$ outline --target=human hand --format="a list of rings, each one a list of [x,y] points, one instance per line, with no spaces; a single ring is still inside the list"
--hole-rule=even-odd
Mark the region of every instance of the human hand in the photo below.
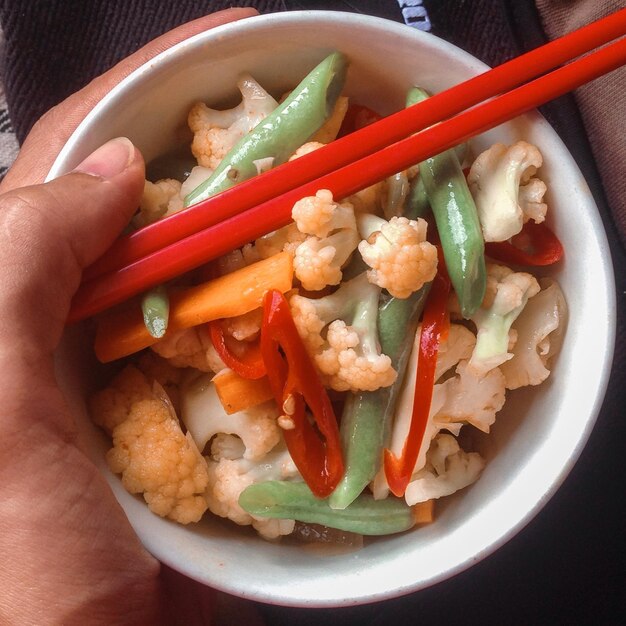
[[[79,285],[82,269],[95,260],[112,242],[136,208],[143,188],[144,164],[140,154],[127,139],[113,140],[90,156],[74,172],[44,185],[40,184],[61,147],[82,118],[113,85],[148,58],[176,42],[217,24],[254,13],[244,10],[214,14],[168,33],[117,66],[44,116],[29,135],[16,162],[0,187],[0,266],[4,269],[0,289],[0,359],[3,375],[0,381],[0,485],[0,552],[4,557],[0,570],[0,623],[33,624],[208,624],[211,600],[206,589],[160,568],[158,562],[144,550],[102,476],[80,449],[75,424],[54,378],[53,353],[60,339],[72,295]]]

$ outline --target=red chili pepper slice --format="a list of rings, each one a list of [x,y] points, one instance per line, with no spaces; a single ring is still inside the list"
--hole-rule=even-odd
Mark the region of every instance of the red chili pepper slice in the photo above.
[[[538,224],[529,220],[523,227],[519,234],[504,242],[486,242],[485,247],[485,253],[494,260],[516,265],[533,266],[544,266],[553,264],[562,259],[564,252],[561,242],[551,229],[543,223]]]
[[[293,428],[283,430],[288,449],[299,471],[313,493],[321,499],[331,494],[343,475],[344,467],[337,420],[329,397],[298,333],[287,301],[282,293],[276,290],[269,290],[264,296],[261,338],[261,350],[274,397],[279,406],[293,420]],[[313,416],[314,424],[309,418],[306,410],[308,406]]]
[[[246,343],[245,349],[240,355],[236,355],[230,348],[220,320],[216,320],[208,323],[209,334],[214,347],[224,364],[238,374],[243,378],[254,380],[262,378],[266,373],[265,364],[261,353],[260,340],[252,342]]]
[[[344,136],[382,119],[382,116],[368,107],[357,104],[350,104],[347,110],[338,133],[338,137]]]
[[[392,493],[399,497],[403,495],[409,482],[414,469],[427,425],[435,380],[435,370],[440,343],[447,335],[449,327],[449,319],[447,305],[450,288],[450,282],[443,263],[439,263],[439,270],[433,281],[424,312],[421,331],[413,408],[409,430],[399,459],[390,449],[384,449],[384,468],[387,481]]]

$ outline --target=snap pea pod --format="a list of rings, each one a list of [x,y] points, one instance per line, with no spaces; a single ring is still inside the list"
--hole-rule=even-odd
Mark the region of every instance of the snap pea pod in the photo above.
[[[184,202],[185,206],[199,202],[257,174],[256,160],[270,157],[274,159],[273,166],[284,162],[321,127],[332,111],[344,85],[347,68],[347,59],[343,54],[336,52],[331,54],[313,69],[278,107],[252,130],[235,144],[209,178],[187,195]]]
[[[448,150],[438,155],[428,159],[419,164],[420,172],[436,223],[450,280],[458,297],[463,317],[469,318],[481,304],[485,293],[486,283],[486,271],[484,253],[484,243],[476,207],[455,151]],[[429,97],[424,90],[415,87],[410,90],[407,102],[415,103]]]
[[[169,298],[165,286],[158,286],[147,292],[142,296],[141,306],[143,315],[144,323],[150,335],[158,339],[164,336],[167,329],[169,317]]]
[[[387,535],[405,531],[414,526],[416,522],[411,508],[403,499],[392,497],[377,501],[369,494],[362,494],[349,506],[341,510],[332,510],[326,500],[315,497],[304,482],[269,481],[250,485],[240,494],[239,505],[251,515],[277,519],[293,519],[307,523],[322,524],[329,527],[365,535]]]
[[[390,386],[381,388],[375,391],[349,394],[341,418],[340,429],[345,469],[344,476],[328,499],[329,506],[335,509],[343,509],[353,502],[374,477],[380,468],[383,448],[388,440],[391,420],[406,368],[418,322],[431,284],[427,284],[421,289],[405,299],[389,298],[379,304],[378,328],[381,351],[389,356],[398,374],[396,381]]]

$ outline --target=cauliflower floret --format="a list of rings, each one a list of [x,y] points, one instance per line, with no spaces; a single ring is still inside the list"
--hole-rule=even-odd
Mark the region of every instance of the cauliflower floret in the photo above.
[[[108,387],[94,394],[89,401],[90,414],[93,421],[111,435],[116,427],[128,419],[132,407],[142,399],[152,395],[152,387],[145,375],[135,367],[128,366],[124,369],[122,373],[115,377]]]
[[[105,457],[112,471],[121,475],[123,485],[130,493],[143,495],[150,509],[157,514],[185,524],[199,521],[208,506],[204,493],[208,484],[208,466],[192,439],[184,435],[174,411],[163,389],[156,383],[151,385],[146,377],[133,366],[127,366],[112,382],[109,387],[95,394],[90,403],[92,419],[111,433],[114,444]]]
[[[136,363],[137,368],[150,380],[156,381],[162,386],[173,405],[177,415],[180,407],[179,402],[179,387],[183,379],[185,370],[174,366],[170,362],[149,350],[145,350],[139,354]]]
[[[313,356],[326,344],[326,340],[322,335],[323,330],[332,320],[335,316],[339,317],[340,312],[347,314],[342,307],[341,311],[336,311],[330,306],[325,310],[319,310],[319,308],[313,300],[296,294],[291,297],[289,301],[291,313],[299,334],[303,341],[309,353]],[[321,303],[324,304],[325,298],[320,298]]]
[[[246,448],[242,439],[236,435],[224,433],[218,433],[213,438],[211,442],[210,454],[212,459],[218,461],[222,459],[229,459],[231,460],[243,458]]]
[[[188,126],[194,134],[191,150],[200,165],[214,170],[226,154],[237,142],[275,109],[278,104],[251,76],[245,75],[237,83],[243,99],[239,105],[231,109],[222,111],[208,108],[203,102],[196,103],[191,109],[188,116]]]
[[[523,272],[515,272],[506,266],[490,263],[487,267],[487,286],[485,300],[471,317],[477,328],[477,341],[469,365],[471,370],[479,376],[500,365],[512,357],[509,348],[511,341],[511,326],[524,308],[528,300],[539,292],[540,288],[536,279],[530,274]]]
[[[542,201],[547,190],[546,184],[540,179],[533,177],[525,184],[519,187],[518,201],[523,213],[523,219],[524,223],[530,220],[539,223],[545,221],[547,210],[547,204]]]
[[[165,359],[150,351],[145,351],[139,354],[137,361],[137,366],[140,371],[151,380],[156,380],[169,393],[169,389],[174,386],[178,386],[181,383],[183,375],[183,370],[174,366]]]
[[[475,335],[462,324],[451,324],[447,338],[441,342],[437,357],[435,380],[427,424],[413,472],[417,472],[425,466],[431,443],[441,430],[446,430],[457,437],[463,424],[471,424],[486,432],[494,421],[497,412],[502,408],[505,398],[504,376],[497,367],[480,379],[467,370],[467,361],[472,353],[476,340]],[[413,355],[409,363],[397,402],[391,436],[390,449],[396,456],[400,456],[409,430],[412,413],[417,367],[417,360]],[[389,491],[384,472],[381,468],[374,481],[373,488],[374,497],[378,499],[386,497]],[[414,356],[419,349],[421,325],[416,332],[413,348]]]
[[[297,201],[293,206],[291,216],[300,232],[322,238],[327,236],[336,230],[345,228],[356,231],[356,222],[353,207],[349,202],[335,203],[332,192],[326,189],[316,191],[315,196],[308,196]]]
[[[293,265],[295,275],[307,291],[318,291],[329,285],[338,285],[342,279],[342,268],[350,258],[359,243],[359,239],[356,230],[342,229],[322,239],[314,236],[309,237],[296,248]]]
[[[434,416],[434,420],[440,427],[449,429],[454,424],[469,423],[482,431],[488,433],[491,425],[495,422],[496,413],[503,407],[505,400],[505,377],[499,368],[494,368],[479,377],[468,366],[468,361],[464,360],[459,362],[456,368],[456,375],[442,383],[442,390],[445,395],[443,403]]]
[[[332,194],[329,190],[319,190],[315,196],[306,197],[296,202],[292,210],[292,216],[298,230],[310,236],[295,248],[294,265],[294,272],[304,288],[311,291],[320,290],[329,285],[338,285],[342,278],[342,269],[356,248],[359,241],[352,204],[334,202]]]
[[[397,376],[389,357],[380,352],[377,323],[380,288],[368,282],[366,274],[362,273],[352,280],[343,283],[333,294],[312,300],[298,295],[291,296],[290,305],[295,324],[326,385],[338,391],[374,390],[392,384]]]
[[[282,441],[259,461],[255,462],[236,456],[238,444],[237,438],[231,435],[223,435],[215,438],[208,461],[209,471],[209,485],[207,491],[207,499],[210,511],[217,515],[226,518],[240,525],[252,525],[263,538],[272,539],[292,533],[295,526],[295,521],[253,517],[242,509],[238,502],[241,492],[251,484],[273,480],[301,480],[299,473]]]
[[[381,211],[381,207],[386,190],[383,180],[370,186],[344,199],[353,205],[356,216],[362,213],[377,214]]]
[[[325,144],[318,141],[309,141],[298,148],[294,154],[288,159],[291,161],[306,155],[324,146]]]
[[[144,186],[144,190],[140,201],[139,212],[133,219],[133,224],[138,228],[154,222],[167,215],[180,211],[183,207],[183,200],[180,194],[181,188],[181,182],[171,178],[159,180],[155,183],[146,180]]]
[[[567,312],[566,302],[559,286],[556,282],[552,282],[529,300],[526,306],[512,326],[517,333],[517,340],[513,350],[513,357],[500,366],[506,380],[506,387],[511,390],[527,385],[538,385],[548,377],[550,372],[547,366],[550,359],[558,350]]]
[[[434,278],[437,268],[437,252],[435,246],[426,241],[427,222],[422,219],[410,220],[405,217],[392,217],[388,222],[373,215],[361,214],[358,219],[359,233],[364,239],[359,243],[358,248],[365,263],[371,268],[367,273],[369,281],[385,289],[393,296],[399,298],[406,298]]]
[[[151,349],[159,355],[168,360],[174,367],[191,367],[206,372],[218,372],[226,367],[216,351],[205,328],[201,327],[192,327],[184,330],[169,332],[160,340],[152,345]]]
[[[207,443],[218,433],[223,433],[237,435],[243,442],[245,449],[243,457],[250,460],[259,460],[281,440],[281,431],[277,422],[280,412],[272,400],[229,415],[225,411],[209,375],[204,374],[190,381],[181,388],[181,418],[200,450],[204,450]]]
[[[265,259],[284,251],[295,253],[296,248],[307,239],[307,235],[299,230],[294,222],[259,238],[252,244],[245,245],[242,250],[243,258],[248,265],[259,260]]]
[[[432,443],[428,453],[426,466],[416,473],[406,488],[405,497],[407,504],[412,505],[449,495],[475,482],[484,468],[485,462],[477,452],[467,453],[461,449],[457,441],[452,435],[441,433],[436,436]]]
[[[497,143],[479,155],[472,165],[468,177],[468,183],[476,204],[485,241],[504,241],[519,233],[525,221],[532,219],[538,223],[544,220],[548,205],[542,202],[546,187],[540,179],[533,177],[543,161],[541,153],[535,146],[524,141],[519,141],[510,147]]]
[[[182,201],[184,202],[184,198],[212,175],[213,170],[209,168],[197,165],[193,167],[187,177],[182,184],[179,192]]]
[[[212,271],[216,272],[218,276],[223,276],[243,268],[250,264],[245,258],[241,249],[234,249],[219,257],[215,260],[215,264],[211,268]]]
[[[459,428],[446,419],[443,423],[437,419],[445,403],[450,383],[456,376],[449,377],[443,382],[439,382],[463,360],[471,356],[476,340],[475,335],[465,326],[451,323],[447,338],[441,342],[437,357],[435,373],[435,380],[428,421],[421,448],[416,463],[416,470],[423,467],[430,442],[441,428],[445,428],[458,434]],[[398,456],[400,455],[409,430],[412,412],[417,372],[417,355],[419,350],[421,331],[421,325],[419,325],[414,336],[412,355],[409,361],[396,406],[390,449]],[[467,405],[467,412],[471,413],[474,407]],[[479,410],[483,409],[478,405]]]
[[[476,343],[476,337],[473,332],[463,325],[459,324],[451,324],[446,339],[440,342],[438,351],[434,377],[435,381],[439,381],[444,375],[458,364],[462,359],[469,359]],[[419,325],[416,331],[413,350],[415,351],[419,350],[419,344],[421,333],[421,325]],[[414,368],[418,363],[411,363]]]
[[[261,327],[263,313],[261,307],[240,315],[225,319],[223,323],[224,331],[238,341],[252,341],[258,337]]]
[[[315,356],[315,362],[332,388],[339,391],[373,390],[391,385],[397,377],[397,372],[393,369],[390,358],[386,355],[380,353],[376,343],[369,341],[369,336],[363,331],[359,332],[357,325],[349,326],[342,320],[334,320],[328,327],[326,340],[329,346]]]

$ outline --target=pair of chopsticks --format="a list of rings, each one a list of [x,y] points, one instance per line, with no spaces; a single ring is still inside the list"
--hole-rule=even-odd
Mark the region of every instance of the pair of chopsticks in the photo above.
[[[393,114],[293,161],[284,164],[184,210],[118,239],[105,255],[85,271],[82,283],[72,302],[68,322],[74,322],[90,317],[150,288],[182,274],[289,223],[293,203],[323,188],[331,190],[335,198],[345,197],[566,93],[626,63],[626,8],[608,16],[435,95],[420,103]]]

